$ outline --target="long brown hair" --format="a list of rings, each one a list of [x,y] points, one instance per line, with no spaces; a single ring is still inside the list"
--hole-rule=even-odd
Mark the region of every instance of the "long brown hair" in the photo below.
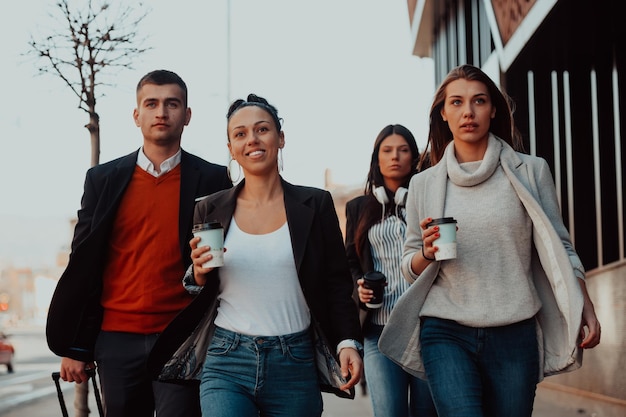
[[[490,123],[490,132],[504,140],[516,150],[523,151],[523,144],[521,136],[515,126],[513,116],[514,104],[510,97],[498,88],[491,78],[480,69],[468,64],[456,67],[449,72],[435,93],[429,116],[429,133],[427,146],[422,154],[419,164],[420,170],[437,163],[441,160],[446,147],[453,137],[448,125],[441,117],[441,111],[445,103],[447,86],[452,82],[461,79],[481,82],[486,86],[492,102],[496,110],[495,116]]]

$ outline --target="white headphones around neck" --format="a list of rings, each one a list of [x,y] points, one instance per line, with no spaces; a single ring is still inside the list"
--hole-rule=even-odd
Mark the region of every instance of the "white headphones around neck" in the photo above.
[[[378,202],[384,205],[390,203],[384,186],[380,186],[376,187],[372,190],[372,193]],[[399,206],[405,206],[406,201],[407,197],[408,189],[404,187],[399,187],[396,191],[394,197],[394,203]]]

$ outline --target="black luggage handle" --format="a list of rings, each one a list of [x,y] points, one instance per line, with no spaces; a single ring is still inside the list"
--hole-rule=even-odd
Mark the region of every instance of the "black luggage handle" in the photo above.
[[[94,392],[95,397],[98,410],[100,416],[103,417],[104,415],[100,392],[97,384],[96,377],[96,372],[93,368],[91,369],[87,369],[86,372],[88,376],[92,381]],[[59,380],[60,380],[60,372],[52,372],[51,376],[55,383],[56,388],[59,401],[63,417],[69,417]]]
[[[60,372],[53,372],[51,376],[55,383],[56,388],[59,401],[63,417],[69,417],[68,413],[59,381],[60,377]]]

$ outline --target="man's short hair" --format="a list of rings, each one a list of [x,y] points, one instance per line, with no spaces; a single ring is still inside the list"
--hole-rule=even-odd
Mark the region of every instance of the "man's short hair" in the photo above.
[[[177,84],[183,90],[184,94],[184,104],[185,108],[188,107],[188,102],[187,97],[188,93],[187,86],[180,76],[173,72],[168,70],[155,70],[148,73],[141,78],[137,85],[137,94],[144,85],[149,84],[163,85],[168,84]]]

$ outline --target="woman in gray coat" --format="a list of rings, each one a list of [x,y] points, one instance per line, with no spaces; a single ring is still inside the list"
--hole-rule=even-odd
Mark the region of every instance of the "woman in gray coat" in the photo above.
[[[531,416],[536,386],[543,376],[574,369],[580,366],[580,349],[596,347],[600,339],[600,327],[585,285],[583,267],[574,249],[562,220],[551,173],[545,160],[518,152],[522,145],[514,127],[512,113],[507,97],[486,74],[476,67],[464,65],[451,71],[437,91],[430,115],[429,162],[432,167],[414,176],[410,183],[407,204],[407,232],[402,263],[403,276],[412,284],[392,313],[379,342],[381,351],[413,373],[427,378],[439,416]],[[458,223],[456,259],[437,261],[439,226],[428,225],[434,218],[454,217]]]

